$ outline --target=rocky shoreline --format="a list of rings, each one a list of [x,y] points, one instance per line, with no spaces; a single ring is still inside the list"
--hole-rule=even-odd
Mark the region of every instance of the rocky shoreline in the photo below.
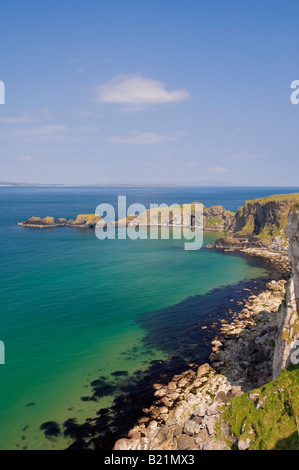
[[[274,349],[274,340],[277,333],[276,313],[285,295],[286,279],[268,282],[266,290],[256,295],[250,295],[243,309],[235,313],[231,322],[222,321],[222,327],[212,342],[212,353],[208,364],[204,364],[199,367],[194,364],[181,374],[175,375],[167,385],[155,384],[155,400],[151,407],[142,410],[143,414],[134,428],[130,430],[127,436],[115,443],[114,450],[222,450],[230,448],[223,440],[217,439],[217,426],[222,426],[222,433],[229,442],[232,438],[228,429],[223,429],[220,419],[224,407],[229,406],[231,399],[272,380],[272,365]],[[234,444],[242,450],[248,447],[241,441]]]
[[[243,254],[249,257],[266,261],[270,268],[278,268],[284,275],[289,276],[291,271],[291,265],[288,256],[287,252],[278,251],[262,248],[258,248],[250,246],[241,248],[242,247],[235,246],[227,248],[223,248],[222,239],[216,241],[215,246],[216,250],[223,251],[227,253],[236,253]]]

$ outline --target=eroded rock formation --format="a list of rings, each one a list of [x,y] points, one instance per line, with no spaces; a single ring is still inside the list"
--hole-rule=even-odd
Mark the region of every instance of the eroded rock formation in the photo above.
[[[94,228],[101,219],[101,217],[97,215],[93,214],[79,214],[74,221],[74,219],[56,218],[48,216],[44,218],[36,217],[32,217],[22,222],[17,224],[24,227],[47,228],[62,226],[67,226],[83,228]]]
[[[290,365],[292,354],[299,348],[295,341],[299,339],[299,318],[298,314],[299,310],[299,212],[294,212],[290,214],[288,225],[286,228],[286,233],[289,239],[289,259],[292,266],[292,275],[287,285],[285,299],[282,304],[278,314],[278,332],[277,334],[273,365],[273,375],[276,379],[281,371]]]

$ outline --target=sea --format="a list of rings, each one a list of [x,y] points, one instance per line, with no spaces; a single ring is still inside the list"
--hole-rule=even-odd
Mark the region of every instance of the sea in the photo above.
[[[179,204],[197,201],[207,206],[221,205],[235,212],[246,200],[277,194],[299,192],[299,188],[263,187],[146,187],[142,188],[0,187],[0,340],[5,344],[5,364],[0,365],[0,449],[34,449],[109,448],[115,439],[132,426],[143,404],[150,403],[153,382],[170,380],[172,375],[195,363],[200,364],[208,360],[211,339],[221,319],[228,315],[234,297],[242,303],[242,289],[249,285],[258,285],[271,276],[268,265],[239,255],[230,255],[203,248],[197,251],[184,251],[184,240],[174,239],[97,239],[94,230],[65,227],[37,229],[20,227],[16,224],[32,216],[74,218],[79,214],[94,213],[99,204],[112,204],[117,211],[118,196],[126,196],[128,205],[138,203],[148,208],[152,204]],[[205,232],[204,245],[217,239],[221,234]]]

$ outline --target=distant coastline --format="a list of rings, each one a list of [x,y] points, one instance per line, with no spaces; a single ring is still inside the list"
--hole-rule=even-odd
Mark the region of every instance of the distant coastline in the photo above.
[[[241,185],[220,181],[222,182],[210,181],[200,181],[196,183],[184,184],[172,184],[163,183],[159,184],[151,183],[142,183],[138,184],[130,183],[85,184],[81,184],[39,183],[6,182],[0,182],[0,187],[23,187],[52,188],[207,188],[211,187],[226,188],[274,188],[278,189],[280,188],[285,189],[290,188],[299,188],[294,186],[253,185]]]
[[[88,185],[80,184],[79,185],[73,184],[51,184],[29,183],[24,183],[4,182],[0,182],[0,187],[62,187],[71,188],[75,187],[82,188],[88,187],[93,188],[99,187],[104,188],[108,187],[113,188],[121,187],[119,188],[127,188],[134,187],[132,188],[145,187],[154,187],[152,188],[159,187],[182,188],[189,187],[185,185],[167,184],[92,184]]]

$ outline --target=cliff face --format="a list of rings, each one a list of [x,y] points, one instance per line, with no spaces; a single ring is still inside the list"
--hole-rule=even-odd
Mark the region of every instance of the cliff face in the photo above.
[[[287,236],[285,231],[288,221],[288,217],[294,205],[298,204],[299,198],[299,194],[290,194],[288,195],[276,195],[265,198],[247,201],[244,206],[239,208],[235,217],[235,227],[233,236],[220,239],[216,243],[216,248],[231,251],[252,248],[268,250],[287,254],[288,246]]]
[[[273,377],[277,378],[282,370],[290,366],[292,355],[298,350],[299,357],[299,346],[294,343],[299,339],[299,229],[298,195],[288,195],[286,196],[273,196],[269,198],[247,202],[244,207],[240,208],[236,215],[236,232],[231,236],[217,240],[215,244],[216,248],[228,251],[242,251],[257,254],[264,250],[264,252],[276,252],[273,256],[280,257],[288,252],[288,257],[292,270],[291,277],[286,287],[286,295],[277,315],[277,324],[278,330],[275,343],[275,349],[273,361]],[[290,269],[286,259],[285,272]]]
[[[273,196],[269,198],[259,199],[246,202],[244,207],[239,208],[236,215],[236,231],[239,235],[252,236],[260,236],[261,238],[274,237],[279,235],[283,235],[288,221],[288,215],[293,205],[298,199],[298,195],[288,195],[286,196]]]
[[[225,209],[221,206],[215,206],[204,209],[203,218],[203,227],[205,231],[224,232],[231,232],[235,231],[236,227],[236,220],[235,213]]]
[[[151,225],[156,226],[164,226],[181,227],[185,226],[190,227],[194,226],[198,228],[202,227],[201,221],[196,221],[195,210],[195,204],[200,204],[203,209],[203,228],[205,231],[222,232],[233,232],[236,227],[236,222],[235,213],[225,209],[221,206],[215,206],[206,208],[200,203],[191,203],[187,204],[156,209],[149,209],[140,215],[138,216],[131,215],[124,219],[117,221],[115,225],[127,225],[132,221],[141,226],[147,226]],[[183,207],[184,209],[184,216],[183,213]]]
[[[299,347],[296,348],[295,341],[299,339],[299,318],[298,314],[299,310],[299,212],[290,213],[288,224],[286,228],[286,233],[289,240],[289,257],[292,267],[292,275],[287,285],[285,301],[282,304],[278,314],[278,331],[276,339],[273,363],[273,377],[277,378],[281,371],[292,363],[292,356]]]

